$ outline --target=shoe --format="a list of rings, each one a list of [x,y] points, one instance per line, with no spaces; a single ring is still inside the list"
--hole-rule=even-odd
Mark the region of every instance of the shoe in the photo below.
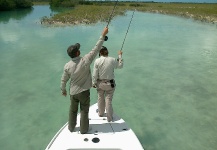
[[[113,118],[108,118],[107,116],[107,121],[110,122],[114,121],[113,120]]]
[[[89,132],[93,129],[92,128],[90,125],[87,132],[85,132],[81,133],[79,130],[80,134],[86,134],[91,133]]]
[[[105,114],[100,115],[99,112],[98,108],[97,110],[96,108],[96,114],[97,112],[99,117],[103,117],[104,115]]]
[[[79,127],[75,127],[73,130],[70,128],[68,128],[71,133],[74,132],[75,132],[79,131]]]
[[[98,113],[99,117],[103,117],[104,116],[99,114]]]

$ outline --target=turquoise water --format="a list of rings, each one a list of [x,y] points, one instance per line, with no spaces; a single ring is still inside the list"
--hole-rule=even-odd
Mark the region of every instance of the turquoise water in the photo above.
[[[114,111],[126,121],[136,134],[146,150],[215,150],[217,146],[217,80],[217,26],[198,22],[188,19],[165,15],[136,12],[133,19],[123,50],[124,66],[123,70],[116,70],[116,76],[117,88],[113,99]],[[69,97],[65,98],[61,95],[59,86],[64,64],[69,60],[66,50],[69,45],[80,41],[81,47],[81,55],[85,54],[94,46],[106,23],[99,23],[95,25],[66,27],[46,27],[39,24],[41,17],[50,15],[51,11],[48,6],[34,6],[34,9],[26,11],[0,12],[0,112],[0,148],[7,150],[43,150],[55,134],[68,120]],[[132,12],[128,12],[125,16],[114,18],[109,28],[109,39],[104,45],[110,49],[110,56],[117,57],[117,52],[121,47]],[[97,98],[95,89],[91,89],[91,104],[95,103]]]

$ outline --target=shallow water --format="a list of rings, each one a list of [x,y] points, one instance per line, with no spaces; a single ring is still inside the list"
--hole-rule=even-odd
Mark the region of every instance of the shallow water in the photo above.
[[[178,17],[156,14],[136,12],[123,48],[124,68],[116,71],[117,88],[113,99],[114,111],[126,121],[136,134],[146,150],[215,150],[217,146],[217,100],[217,79],[217,26]],[[0,13],[0,83],[1,87],[0,94],[0,147],[7,150],[38,150],[44,149],[55,134],[67,121],[68,117],[69,98],[62,97],[59,86],[64,64],[69,60],[66,50],[69,45],[80,41],[81,47],[81,55],[85,54],[94,46],[106,23],[99,23],[95,25],[66,27],[46,27],[39,24],[41,17],[50,15],[51,11],[48,6],[34,6],[34,10],[8,12]],[[109,30],[109,40],[103,44],[109,48],[110,56],[116,57],[118,51],[121,47],[132,13],[128,12],[126,16],[116,17],[111,23]],[[91,104],[95,103],[97,98],[95,89],[91,89]]]

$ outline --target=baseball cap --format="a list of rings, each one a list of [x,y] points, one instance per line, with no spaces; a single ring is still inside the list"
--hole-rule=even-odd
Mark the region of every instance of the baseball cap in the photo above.
[[[70,46],[69,46],[67,50],[68,55],[72,58],[76,57],[77,50],[78,52],[80,48],[80,44],[78,43],[75,44]]]

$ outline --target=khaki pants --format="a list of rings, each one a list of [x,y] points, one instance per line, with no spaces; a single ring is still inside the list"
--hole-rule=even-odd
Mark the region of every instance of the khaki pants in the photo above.
[[[113,117],[112,118],[113,114],[112,100],[115,89],[115,88],[116,87],[112,88],[110,83],[109,80],[98,80],[97,83],[98,102],[98,110],[99,116],[103,116],[105,112],[106,109],[106,113],[107,119],[109,122],[112,121]]]
[[[72,132],[73,132],[75,127],[77,123],[77,117],[79,102],[80,104],[80,133],[83,134],[87,132],[89,127],[89,115],[90,97],[90,90],[87,90],[75,95],[70,95],[71,105],[70,104],[69,116],[68,129]]]

